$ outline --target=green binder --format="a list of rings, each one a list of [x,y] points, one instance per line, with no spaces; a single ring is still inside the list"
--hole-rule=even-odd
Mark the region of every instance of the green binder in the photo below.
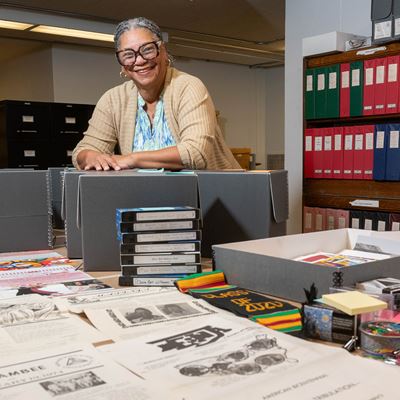
[[[350,63],[350,116],[361,116],[363,113],[363,78],[364,74],[363,65],[363,61],[355,61]]]
[[[327,88],[326,105],[327,103],[326,110],[326,118],[335,118],[339,117],[339,111],[340,107],[339,103],[340,81],[340,67],[339,63],[334,65],[326,66],[327,82]]]
[[[306,69],[305,78],[304,104],[305,110],[305,119],[315,119],[315,96],[314,73],[315,69]]]
[[[327,67],[320,67],[315,69],[314,83],[315,93],[315,118],[326,118],[327,110],[327,83],[328,85],[327,76],[328,78],[327,71]]]

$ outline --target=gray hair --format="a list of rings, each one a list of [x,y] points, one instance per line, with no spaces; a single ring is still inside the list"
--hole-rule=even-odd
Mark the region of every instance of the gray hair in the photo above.
[[[137,29],[139,28],[148,30],[154,34],[159,40],[162,40],[162,34],[161,30],[157,24],[150,20],[144,17],[139,17],[131,19],[125,20],[119,23],[116,28],[114,35],[114,42],[116,50],[118,51],[120,38],[122,34],[133,29]]]

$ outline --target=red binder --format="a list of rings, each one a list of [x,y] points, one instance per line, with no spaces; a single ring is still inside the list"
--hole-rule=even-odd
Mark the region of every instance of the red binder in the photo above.
[[[349,226],[349,210],[336,209],[336,223],[337,229],[341,229],[348,228]]]
[[[332,230],[337,229],[336,222],[335,224],[336,216],[336,210],[334,209],[327,208],[326,211],[326,217],[325,226],[326,230]]]
[[[387,81],[386,71],[387,69],[387,57],[383,57],[375,59],[375,75],[374,98],[374,114],[384,114],[386,109],[386,95],[387,87],[386,89]]]
[[[341,75],[340,86],[340,117],[346,117],[350,116],[350,63],[342,63],[340,66]]]
[[[351,126],[345,126],[344,129],[344,140],[343,163],[343,179],[353,179],[353,169],[354,151],[353,140],[354,142],[353,127]]]
[[[323,178],[323,128],[315,128],[313,131],[313,178]]]
[[[332,164],[332,177],[335,179],[343,179],[343,151],[344,145],[343,127],[333,127],[333,152],[332,159],[333,157]]]
[[[313,133],[314,129],[306,129],[304,135],[304,139],[303,168],[304,178],[313,178],[314,173],[313,166]]]
[[[395,56],[387,57],[387,72],[386,95],[386,102],[385,113],[397,113],[399,109],[399,66],[400,56]]]
[[[323,131],[323,139],[324,143],[323,156],[323,178],[330,179],[332,178],[333,154],[333,134],[334,128],[324,128]]]
[[[316,208],[318,207],[314,208],[315,212],[314,217],[315,215],[315,226],[314,224],[315,231],[321,231],[326,229],[326,209],[324,208]]]
[[[363,98],[363,115],[373,115],[374,111],[374,94],[375,72],[375,58],[370,60],[364,60],[364,75]]]
[[[363,179],[364,173],[364,132],[361,125],[352,127],[353,135],[353,175],[353,179]]]
[[[303,209],[303,232],[305,233],[310,232],[314,232],[315,230],[315,220],[314,222],[315,216],[315,212],[314,208],[304,206]]]
[[[374,125],[365,125],[361,127],[364,134],[364,166],[363,179],[370,180],[374,179],[373,178],[374,154]]]

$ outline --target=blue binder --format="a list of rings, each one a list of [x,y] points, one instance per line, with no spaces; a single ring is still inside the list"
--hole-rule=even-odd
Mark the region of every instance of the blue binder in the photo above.
[[[400,124],[387,124],[387,132],[386,153],[386,163],[385,180],[392,181],[396,181],[400,180],[400,151],[399,140]]]
[[[387,147],[388,131],[389,127],[385,124],[375,124],[374,139],[374,156],[373,179],[376,180],[385,180],[386,160],[386,151]]]

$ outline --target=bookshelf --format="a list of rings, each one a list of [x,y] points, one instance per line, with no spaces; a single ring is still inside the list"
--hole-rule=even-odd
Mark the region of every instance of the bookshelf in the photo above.
[[[362,179],[328,179],[303,177],[303,207],[313,207],[354,210],[379,212],[400,213],[400,181],[382,181]],[[349,63],[357,61],[362,61],[384,57],[400,55],[400,43],[396,42],[370,48],[384,47],[380,51],[361,54],[356,50],[342,53],[304,57],[303,66],[305,85],[305,91],[307,83],[307,71],[317,68],[330,67],[336,64]],[[308,129],[319,128],[382,124],[391,123],[400,123],[400,112],[395,113],[374,115],[363,115],[329,118],[306,118],[306,112],[303,119],[303,133]],[[355,200],[379,200],[379,207],[366,207],[350,204]],[[307,106],[306,92],[304,92],[304,110]],[[400,64],[397,71],[397,79],[400,80]],[[340,81],[338,76],[338,86]]]

